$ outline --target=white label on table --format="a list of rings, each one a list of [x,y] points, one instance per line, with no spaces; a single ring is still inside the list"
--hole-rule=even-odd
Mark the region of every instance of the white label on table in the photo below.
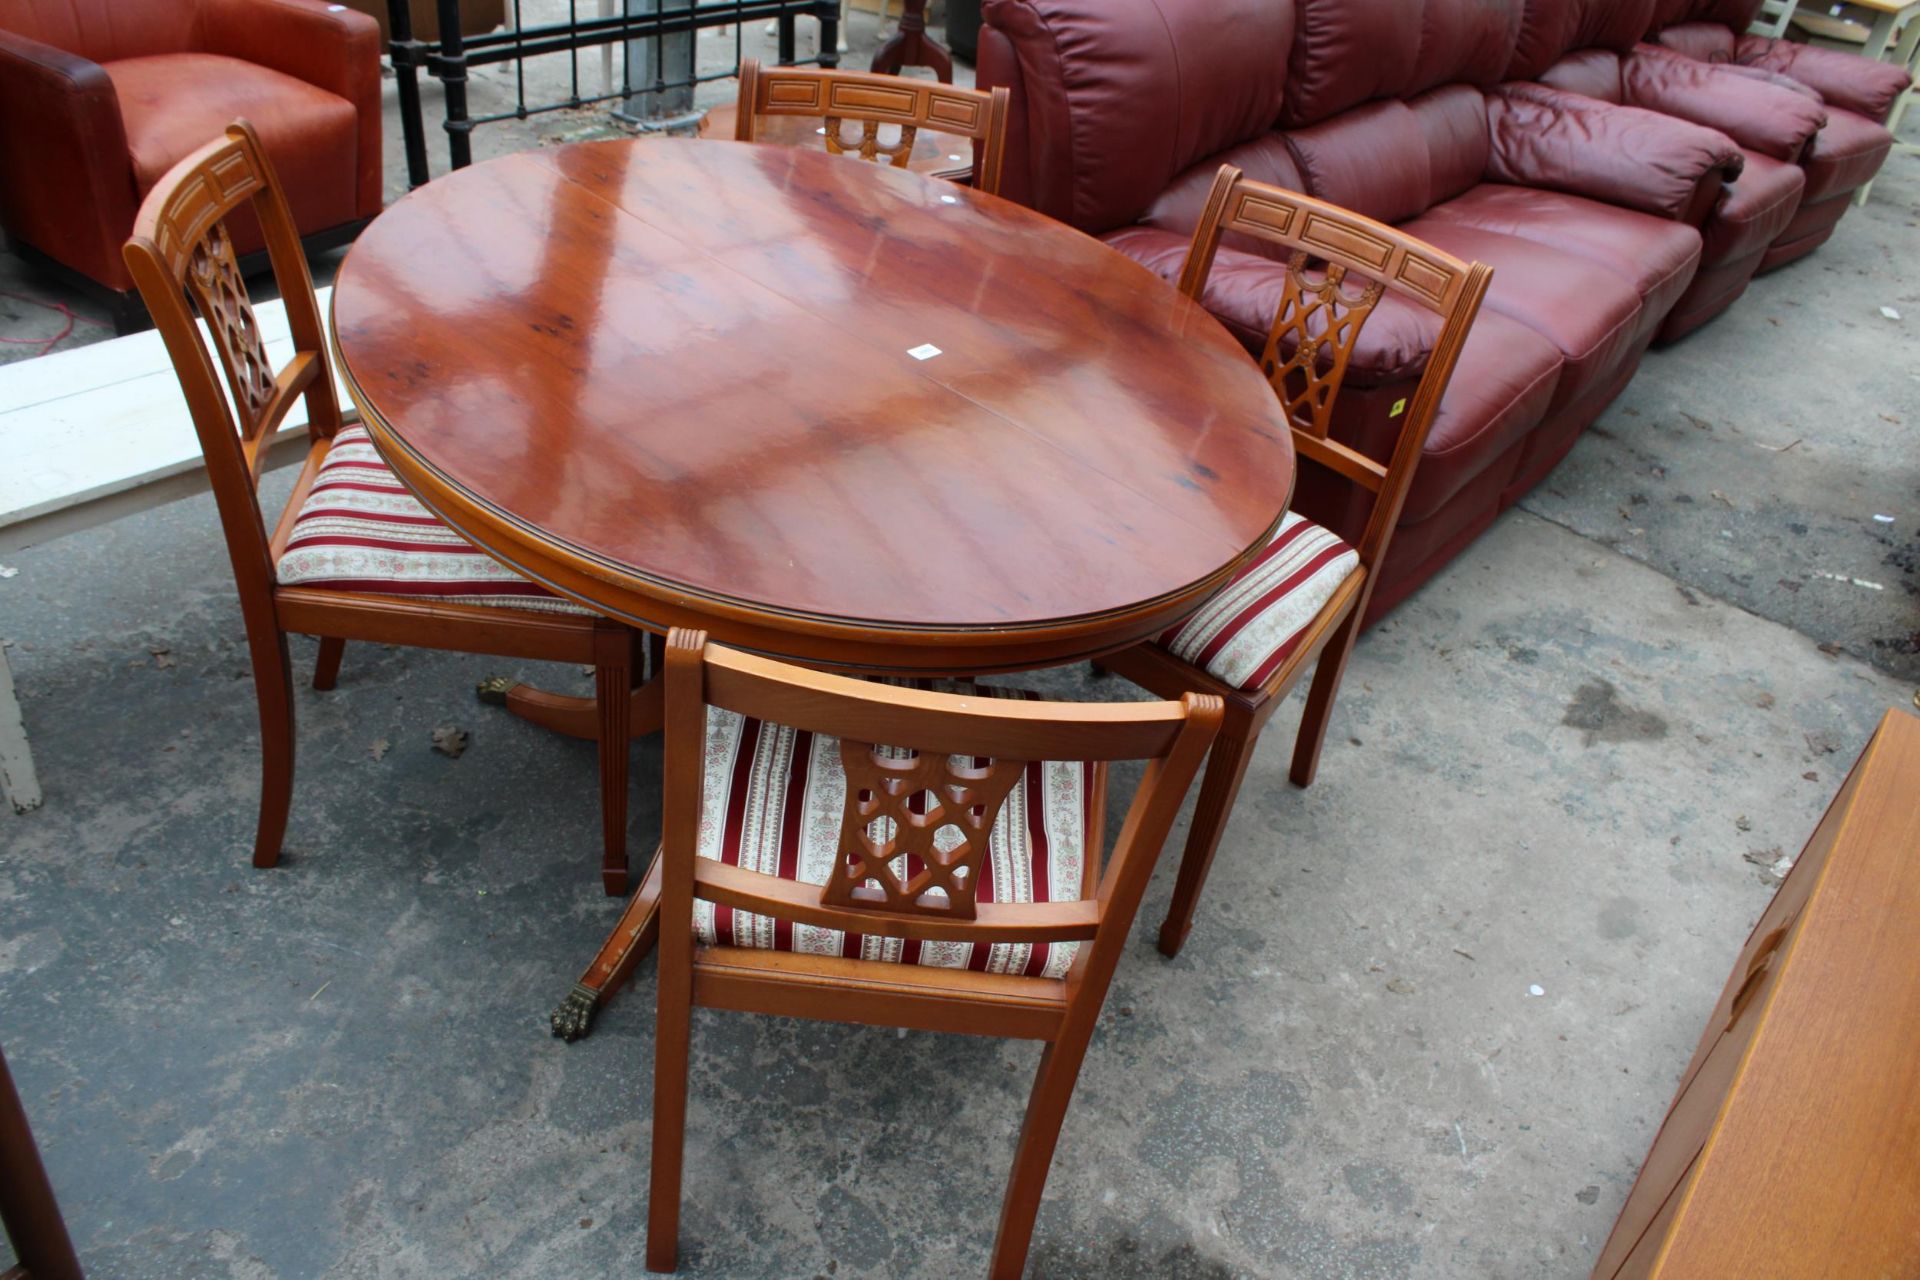
[[[941,355],[941,349],[931,344],[923,344],[908,350],[908,354],[917,360],[923,361]]]

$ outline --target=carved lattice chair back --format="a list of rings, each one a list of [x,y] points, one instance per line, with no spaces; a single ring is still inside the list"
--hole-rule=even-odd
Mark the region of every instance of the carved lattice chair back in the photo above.
[[[1400,513],[1414,469],[1492,274],[1487,265],[1466,263],[1388,225],[1301,194],[1247,179],[1229,164],[1220,169],[1203,210],[1179,281],[1182,292],[1201,300],[1223,236],[1230,232],[1290,249],[1281,300],[1260,357],[1261,366],[1289,413],[1298,453],[1374,493],[1374,509],[1358,549],[1362,563],[1374,566]],[[1335,405],[1362,330],[1388,292],[1439,317],[1439,330],[1416,390],[1405,409],[1389,460],[1385,464],[1330,437]]]
[[[1010,99],[1007,88],[984,92],[934,81],[915,80],[897,76],[804,68],[766,67],[751,58],[742,62],[736,140],[755,142],[757,120],[769,116],[799,116],[823,119],[822,134],[827,151],[907,168],[921,128],[975,140],[973,186],[980,191],[999,194]]]
[[[1082,1060],[1159,850],[1221,722],[1222,701],[1210,694],[1186,694],[1180,701],[1066,704],[898,687],[823,673],[708,644],[704,633],[675,630],[665,653],[665,816],[658,899],[659,987],[647,1262],[652,1271],[674,1269],[686,1117],[690,1009],[695,1005],[807,1018],[1037,1040],[1046,1042],[1004,1201],[991,1274],[1020,1276],[1052,1153]],[[1026,829],[1037,796],[1013,790],[1033,761],[1087,778],[1094,814],[1102,810],[1107,763],[1143,760],[1145,770],[1109,856],[1102,860],[1098,818],[1086,824],[1082,877],[1055,895],[984,893],[983,877],[1019,876],[1016,857],[988,843],[995,826]],[[777,822],[806,828],[795,842],[833,850],[831,872],[806,881],[800,855],[726,861],[713,846],[745,840],[747,825]],[[729,744],[727,725],[737,723],[786,743],[775,782],[742,765],[750,753]],[[1004,959],[1024,944],[1057,944],[1063,966],[1037,973]],[[792,945],[741,941],[740,917],[786,922]],[[770,795],[780,787],[829,799],[780,816]],[[849,950],[798,944],[800,927],[839,932]],[[732,934],[706,933],[695,917],[707,910],[733,912]],[[905,946],[867,948],[879,938],[920,941],[919,960],[905,958]]]
[[[256,491],[268,446],[297,398],[305,395],[310,437],[329,440],[343,425],[312,280],[282,189],[253,127],[243,119],[177,164],[154,187],[159,197],[144,201],[123,255],[175,366],[198,434],[237,573],[271,581],[272,563]],[[295,349],[283,367],[272,366],[233,247],[226,220],[244,206],[259,219]]]

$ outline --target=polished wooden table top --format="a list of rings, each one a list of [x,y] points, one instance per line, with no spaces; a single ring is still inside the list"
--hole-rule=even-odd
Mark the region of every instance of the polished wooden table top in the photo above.
[[[607,613],[648,627],[705,626],[720,640],[791,657],[874,669],[980,671],[1042,665],[1115,649],[1185,616],[1260,548],[1289,501],[1295,463],[1282,409],[1255,364],[1215,320],[1143,268],[1075,231],[1008,202],[905,172],[798,147],[649,139],[580,144],[507,156],[442,177],[395,203],[363,233],[338,271],[332,305],[341,372],[385,457],[427,503],[476,544],[532,577]]]

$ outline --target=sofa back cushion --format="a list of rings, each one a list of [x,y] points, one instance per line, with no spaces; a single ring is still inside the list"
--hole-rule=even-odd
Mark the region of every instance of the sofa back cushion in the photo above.
[[[1514,56],[1503,78],[1510,80],[1543,80],[1549,71],[1566,56],[1595,49],[1626,53],[1644,36],[1654,20],[1657,0],[1525,0],[1522,23]],[[1583,91],[1570,85],[1563,86],[1573,92]]]
[[[1142,224],[1188,237],[1195,230],[1221,165],[1232,164],[1251,179],[1294,191],[1308,191],[1284,134],[1270,132],[1204,159],[1176,177],[1154,201],[1140,219]],[[1271,241],[1228,232],[1223,236],[1222,245],[1279,259],[1289,255]]]
[[[1025,157],[1024,171],[1009,180],[1009,191],[1049,215],[1095,233],[1134,222],[1175,177],[1197,162],[1270,130],[1280,114],[1294,29],[1294,0],[986,0],[979,84],[984,88],[1010,82],[1017,98],[1012,127],[1025,137],[1010,141],[1009,157]]]
[[[1563,91],[1618,104],[1624,102],[1624,92],[1621,55],[1609,49],[1589,48],[1565,55],[1541,73],[1528,78]]]
[[[1731,29],[1719,23],[1695,23],[1689,22],[1665,28],[1658,33],[1657,44],[1684,56],[1702,61],[1721,63],[1732,61],[1738,38]]]
[[[198,20],[197,5],[190,0],[11,0],[0,7],[0,28],[97,62],[193,50],[197,44]]]
[[[1349,109],[1381,99],[1411,97],[1427,89],[1448,84],[1490,85],[1499,81],[1511,59],[1519,28],[1522,0],[1296,0],[1298,33],[1294,42],[1282,122],[1290,128],[1316,124]]]
[[[1329,120],[1287,131],[1286,138],[1306,193],[1391,224],[1408,220],[1484,180],[1490,148],[1486,101],[1480,89],[1467,85],[1448,85],[1405,100],[1383,99],[1341,113]]]

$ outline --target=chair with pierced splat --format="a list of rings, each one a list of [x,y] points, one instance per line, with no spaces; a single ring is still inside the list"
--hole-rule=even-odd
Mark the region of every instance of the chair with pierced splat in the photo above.
[[[901,168],[909,168],[921,130],[974,140],[973,187],[998,195],[1002,174],[1010,96],[1006,87],[984,92],[943,83],[886,75],[791,67],[765,67],[753,58],[741,62],[735,140],[753,143],[764,120],[780,117],[818,118],[824,122],[821,133],[827,150]],[[882,129],[890,126],[898,131],[892,141],[882,141]],[[849,122],[860,127],[851,135]]]
[[[1206,769],[1170,906],[1158,939],[1163,954],[1176,955],[1191,929],[1197,901],[1261,731],[1275,709],[1317,657],[1293,757],[1291,778],[1304,788],[1314,777],[1333,701],[1434,416],[1491,278],[1491,268],[1460,261],[1392,227],[1297,193],[1247,180],[1234,166],[1222,166],[1203,209],[1182,271],[1180,289],[1199,301],[1225,233],[1280,247],[1291,255],[1283,296],[1259,360],[1290,416],[1297,455],[1373,494],[1371,511],[1357,547],[1290,511],[1265,551],[1189,619],[1152,640],[1098,662],[1162,697],[1202,691],[1223,698],[1226,716]],[[1439,318],[1438,336],[1385,462],[1329,437],[1333,407],[1359,334],[1387,290]]]
[[[168,171],[144,200],[123,254],[174,364],[202,447],[238,588],[261,717],[263,784],[252,862],[266,868],[278,862],[290,810],[295,752],[295,720],[288,632],[320,638],[314,688],[333,688],[347,639],[595,666],[599,720],[603,884],[610,895],[627,891],[626,794],[634,679],[642,665],[635,633],[541,587],[479,552],[410,494],[382,461],[365,427],[341,411],[310,274],[281,190],[252,126],[240,120]],[[277,371],[269,361],[224,221],[245,206],[259,218],[295,345],[293,357]],[[300,396],[306,397],[310,446],[288,504],[270,531],[261,510],[258,488],[266,443]]]
[[[1161,846],[1220,721],[1219,699],[1199,693],[1175,702],[1068,704],[1035,701],[1014,690],[924,691],[825,674],[708,644],[702,632],[673,631],[665,651],[665,830],[658,868],[629,905],[621,928],[652,933],[650,895],[658,892],[659,985],[647,1265],[657,1272],[676,1267],[692,1006],[886,1026],[1041,1040],[1044,1045],[993,1245],[992,1276],[1020,1276],[1051,1157],[1090,1037]],[[1146,768],[1110,857],[1101,858],[1107,762],[1145,760]]]

